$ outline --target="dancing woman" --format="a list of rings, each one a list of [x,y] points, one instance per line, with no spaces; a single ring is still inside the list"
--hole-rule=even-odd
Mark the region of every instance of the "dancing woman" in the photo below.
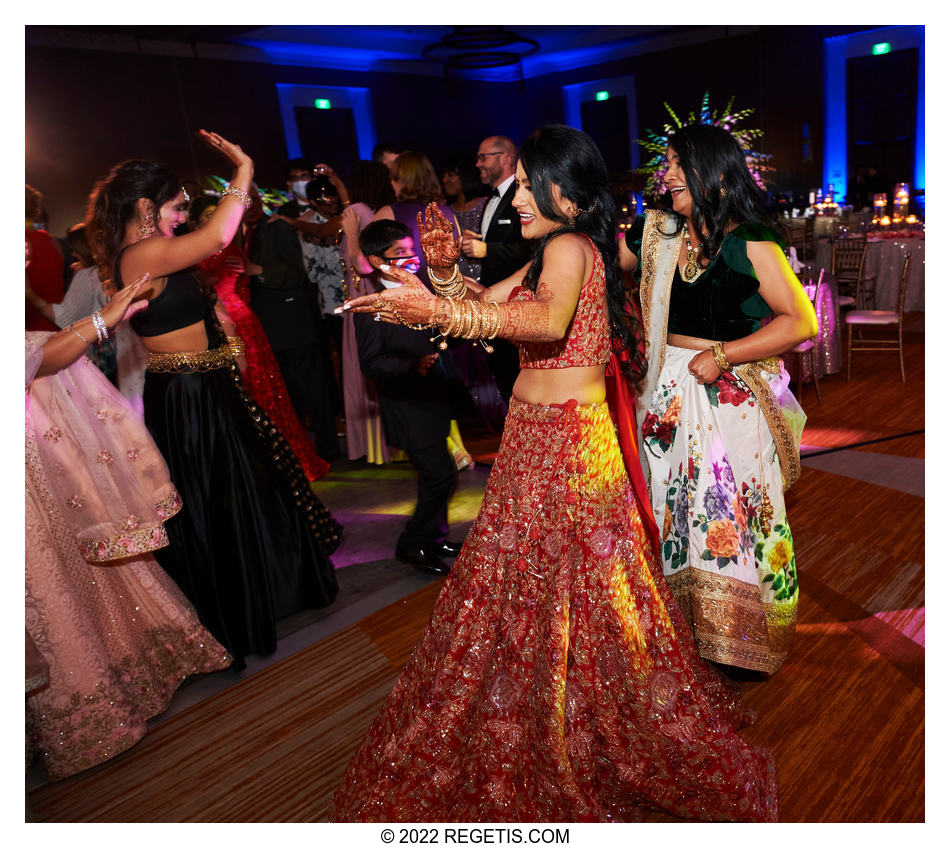
[[[149,308],[131,320],[149,352],[144,397],[145,421],[169,466],[171,477],[187,505],[168,527],[172,543],[158,559],[196,606],[202,621],[231,652],[239,669],[248,654],[270,654],[276,647],[275,621],[303,609],[328,605],[338,588],[325,546],[335,548],[340,528],[312,493],[292,452],[263,410],[243,390],[234,356],[243,353],[239,338],[227,338],[216,320],[210,298],[197,277],[193,266],[230,243],[251,200],[247,194],[254,165],[241,148],[212,133],[200,131],[207,143],[234,164],[234,174],[206,225],[178,238],[172,232],[184,220],[188,200],[176,177],[161,165],[136,159],[119,164],[95,190],[89,225],[98,252],[114,271],[116,283],[150,272]]]
[[[506,337],[519,342],[521,364],[498,455],[477,517],[433,610],[431,622],[350,764],[334,801],[333,817],[340,820],[421,821],[636,821],[650,808],[686,818],[722,820],[773,820],[777,814],[774,768],[769,753],[746,744],[735,732],[749,717],[725,679],[700,659],[644,532],[605,399],[605,368],[612,351],[632,342],[623,317],[624,294],[616,263],[615,214],[603,158],[589,137],[568,126],[543,127],[527,139],[520,152],[515,200],[524,236],[537,241],[533,259],[518,274],[484,291],[468,286],[452,268],[460,247],[448,222],[430,213],[422,227],[437,298],[410,274],[389,268],[405,285],[349,302],[350,309],[470,338]]]
[[[137,413],[84,354],[96,340],[111,337],[121,319],[146,304],[132,301],[145,283],[140,278],[96,312],[57,333],[26,333],[26,526],[25,619],[27,636],[48,668],[48,681],[25,699],[28,754],[40,754],[48,776],[56,781],[97,765],[131,747],[146,734],[147,721],[165,710],[187,676],[226,668],[232,660],[203,626],[179,589],[157,563],[153,552],[169,544],[165,525],[183,507],[165,464]]]
[[[799,583],[782,491],[799,477],[798,448],[805,415],[788,390],[788,376],[776,356],[818,332],[814,310],[787,262],[777,236],[768,226],[759,191],[748,171],[742,149],[726,130],[694,123],[670,135],[665,178],[669,211],[654,210],[639,218],[619,246],[621,267],[638,270],[649,365],[637,408],[643,443],[640,453],[657,526],[662,528],[661,548],[664,574],[693,628],[700,655],[720,663],[768,673],[777,671],[790,649],[796,617]]]

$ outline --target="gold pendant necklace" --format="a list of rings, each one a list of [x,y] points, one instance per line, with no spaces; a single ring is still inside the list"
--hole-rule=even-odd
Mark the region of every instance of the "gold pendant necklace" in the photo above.
[[[685,281],[690,282],[699,274],[698,257],[700,251],[699,247],[694,249],[690,241],[689,233],[687,228],[684,235],[687,252],[687,262],[682,275]]]

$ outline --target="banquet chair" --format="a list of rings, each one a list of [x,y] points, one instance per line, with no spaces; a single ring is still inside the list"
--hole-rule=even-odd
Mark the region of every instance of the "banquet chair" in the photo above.
[[[903,312],[911,259],[911,251],[906,251],[900,279],[896,312],[883,310],[854,310],[848,313],[845,318],[848,330],[847,378],[850,381],[852,352],[857,351],[898,351],[902,382],[906,382],[903,355]],[[896,339],[890,335],[886,338],[862,338],[860,332],[862,328],[877,328],[896,329]],[[858,338],[853,338],[853,331],[857,327],[859,332]]]
[[[834,238],[831,242],[831,273],[835,278],[838,289],[838,307],[855,306],[862,310],[867,304],[863,277],[867,251],[867,236]]]
[[[785,237],[788,247],[794,247],[799,260],[805,261],[808,253],[807,248],[806,225],[800,226],[793,226],[789,224],[784,224],[784,231]]]
[[[800,403],[803,399],[803,375],[805,356],[808,355],[811,366],[812,381],[814,386],[819,406],[822,404],[819,383],[819,356],[818,345],[821,334],[824,315],[824,302],[821,296],[823,283],[824,269],[821,269],[815,288],[814,294],[810,299],[816,314],[818,332],[815,336],[800,343],[788,352],[797,356],[797,375],[798,391],[797,398]]]

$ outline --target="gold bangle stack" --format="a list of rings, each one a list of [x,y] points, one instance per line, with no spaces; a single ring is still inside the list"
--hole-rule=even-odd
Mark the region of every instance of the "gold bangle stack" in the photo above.
[[[465,298],[466,286],[457,262],[449,278],[443,280],[434,275],[431,269],[427,267],[427,273],[435,291],[439,296],[455,300]]]
[[[226,339],[228,349],[232,357],[236,359],[244,355],[247,347],[240,336],[227,336]]]
[[[448,304],[449,309],[448,314],[444,319],[440,318],[440,324],[444,323],[445,329],[441,331],[443,338],[438,347],[443,350],[447,349],[446,337],[455,337],[480,340],[487,353],[493,353],[493,346],[485,343],[483,339],[492,339],[497,336],[501,326],[501,312],[499,302],[491,301],[456,300],[452,299]]]
[[[728,372],[732,370],[732,366],[729,361],[724,352],[723,346],[723,342],[716,342],[711,349],[716,363],[722,373]]]
[[[240,200],[246,209],[250,208],[252,201],[249,193],[233,185],[228,185],[221,193],[222,198],[227,195],[231,195]]]

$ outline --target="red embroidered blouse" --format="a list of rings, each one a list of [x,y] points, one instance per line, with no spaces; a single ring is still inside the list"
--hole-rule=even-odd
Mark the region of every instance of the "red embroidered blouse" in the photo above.
[[[606,299],[606,289],[604,265],[600,252],[588,237],[593,249],[594,263],[590,277],[582,286],[574,316],[564,338],[553,342],[518,342],[521,369],[545,369],[605,365],[609,359],[611,351],[611,334]],[[530,301],[535,299],[534,293],[523,285],[510,292],[509,301]]]

